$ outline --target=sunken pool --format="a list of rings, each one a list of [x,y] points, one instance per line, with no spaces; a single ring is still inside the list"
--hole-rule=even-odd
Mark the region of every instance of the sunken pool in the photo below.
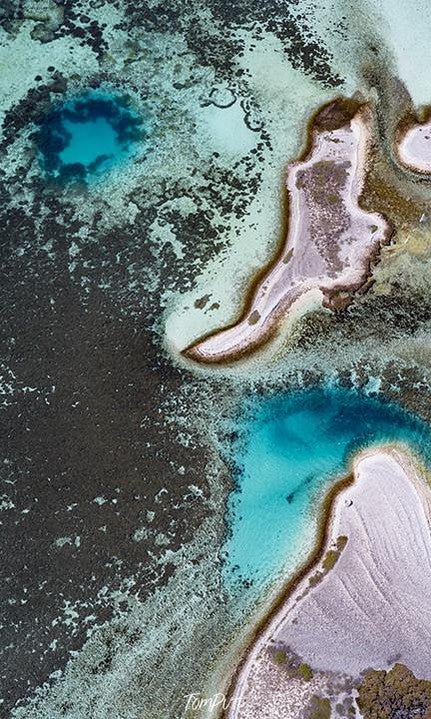
[[[147,125],[146,118],[138,114],[131,104],[127,96],[98,89],[83,92],[55,106],[39,123],[36,140],[40,164],[46,179],[56,181],[64,184],[73,182],[88,183],[99,180],[115,167],[128,161],[142,149],[147,135]]]

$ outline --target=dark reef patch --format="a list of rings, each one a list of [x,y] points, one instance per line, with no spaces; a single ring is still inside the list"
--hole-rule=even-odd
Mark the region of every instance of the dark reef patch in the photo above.
[[[262,28],[278,37],[284,45],[284,51],[292,64],[296,68],[309,73],[319,82],[330,87],[336,87],[342,85],[342,79],[331,69],[331,58],[325,49],[311,37],[310,28],[306,18],[296,15],[285,1],[279,0],[270,4],[262,3],[257,0],[240,0],[234,3],[221,3],[216,0],[210,0],[208,4],[215,18],[219,21],[227,24],[231,27],[246,27],[253,30],[256,34],[256,40],[260,36]],[[291,4],[297,7],[297,2]]]
[[[1,520],[5,551],[0,572],[0,596],[4,617],[0,644],[2,716],[66,662],[85,643],[88,632],[112,617],[113,608],[112,593],[122,588],[128,577],[134,582],[126,593],[142,600],[168,581],[175,568],[172,563],[157,564],[167,549],[174,552],[185,542],[190,542],[208,511],[206,469],[208,454],[195,435],[185,447],[176,438],[182,427],[165,423],[159,411],[169,398],[182,396],[181,412],[197,411],[209,386],[193,384],[189,374],[174,368],[161,351],[158,338],[147,324],[160,314],[157,292],[127,295],[127,314],[120,292],[116,301],[98,286],[106,281],[106,268],[112,268],[114,284],[120,288],[124,280],[124,264],[116,265],[117,254],[130,264],[155,262],[142,231],[98,233],[98,240],[82,250],[85,272],[91,279],[91,289],[84,302],[79,281],[73,282],[68,270],[69,239],[80,227],[62,197],[46,196],[43,240],[55,244],[55,261],[37,250],[35,228],[36,212],[31,219],[19,211],[0,212],[3,322],[0,328],[0,354],[19,382],[2,401],[3,450],[6,461],[0,468],[0,500],[7,504]],[[33,249],[22,255],[15,254],[18,230],[20,242]],[[190,484],[198,486],[203,495],[190,496]]]
[[[132,0],[124,0],[126,21],[121,23],[122,30],[138,24],[148,32],[183,32],[189,49],[193,51],[201,65],[213,67],[221,77],[234,73],[239,77],[244,71],[236,67],[237,58],[241,53],[243,48],[235,33],[239,28],[249,29],[259,39],[263,30],[272,33],[282,41],[285,53],[294,67],[307,72],[324,85],[336,88],[342,84],[342,80],[331,66],[331,56],[311,35],[309,23],[305,17],[298,17],[289,6],[290,4],[281,0],[269,3],[263,3],[258,0],[238,0],[234,3],[209,0],[204,8],[212,14],[212,21],[196,12],[196,3],[191,0],[171,0],[149,8],[145,3],[137,3]]]

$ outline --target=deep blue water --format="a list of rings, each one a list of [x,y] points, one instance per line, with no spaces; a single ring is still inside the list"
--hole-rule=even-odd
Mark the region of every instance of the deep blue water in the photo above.
[[[74,182],[82,182],[89,183],[101,178],[115,166],[123,163],[133,157],[146,138],[146,121],[132,109],[126,97],[99,90],[91,90],[69,99],[56,107],[40,121],[36,139],[41,167],[47,179],[54,180],[63,184]]]
[[[246,408],[236,427],[239,435],[233,446],[233,457],[239,472],[237,490],[232,492],[228,505],[228,521],[231,533],[223,548],[226,555],[225,582],[232,587],[239,581],[265,582],[277,578],[281,570],[290,563],[310,524],[313,505],[322,494],[321,489],[329,486],[332,479],[344,476],[350,456],[358,449],[376,443],[391,441],[406,443],[428,462],[431,452],[431,432],[427,425],[398,406],[351,391],[337,389],[313,390],[273,397],[259,398]]]

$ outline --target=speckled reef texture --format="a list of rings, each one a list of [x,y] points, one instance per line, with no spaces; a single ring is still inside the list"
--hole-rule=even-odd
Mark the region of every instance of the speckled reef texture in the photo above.
[[[429,420],[430,244],[429,183],[399,163],[392,142],[402,114],[427,101],[422,73],[414,74],[399,43],[402,3],[393,3],[393,16],[376,20],[376,8],[365,3],[268,1],[134,0],[5,0],[0,6],[0,201],[1,297],[0,413],[2,433],[0,481],[1,561],[0,716],[16,719],[176,719],[183,715],[186,693],[220,685],[248,634],[250,617],[256,605],[256,589],[247,586],[233,598],[221,586],[219,548],[223,542],[225,498],[233,475],[219,457],[217,418],[228,415],[245,392],[261,390],[265,384],[286,388],[329,380],[394,397]],[[374,106],[376,155],[365,187],[364,210],[382,213],[398,231],[373,272],[374,286],[339,313],[314,312],[286,339],[281,336],[253,362],[231,369],[192,368],[177,351],[206,333],[235,320],[251,278],[270,260],[284,234],[283,180],[288,162],[301,154],[309,115],[336,96],[358,93]],[[146,149],[95,185],[59,187],[42,177],[35,145],[38,123],[60,98],[67,99],[91,87],[126,95],[132,109],[148,118]],[[431,45],[417,32],[412,52],[427,68]],[[420,28],[422,10],[419,0],[409,13]]]

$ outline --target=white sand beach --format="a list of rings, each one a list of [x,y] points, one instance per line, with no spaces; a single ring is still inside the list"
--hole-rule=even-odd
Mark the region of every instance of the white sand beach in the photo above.
[[[356,677],[367,668],[387,669],[396,661],[404,664],[421,678],[430,679],[429,647],[431,643],[431,610],[428,603],[431,590],[431,490],[411,458],[395,447],[364,452],[356,457],[353,468],[355,481],[337,496],[329,522],[326,552],[336,547],[339,536],[348,538],[333,567],[316,583],[310,584],[310,578],[323,569],[322,561],[313,566],[258,638],[240,672],[235,685],[229,719],[244,719],[298,717],[321,680],[321,673],[336,673]],[[291,650],[312,668],[314,675],[311,683],[289,678],[275,664],[268,651],[271,645]]]

